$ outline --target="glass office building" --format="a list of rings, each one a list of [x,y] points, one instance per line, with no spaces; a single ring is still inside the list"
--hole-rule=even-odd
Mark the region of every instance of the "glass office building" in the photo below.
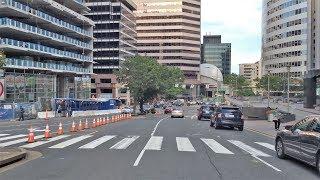
[[[83,1],[77,0],[57,0],[53,1],[39,0],[0,0],[0,50],[3,51],[6,57],[6,61],[4,77],[5,96],[3,100],[7,102],[35,102],[42,98],[75,98],[84,99],[90,97],[90,77],[92,73],[93,56],[93,30],[94,22],[82,15],[90,10],[85,5]]]
[[[201,55],[203,64],[204,63],[206,63],[211,64],[219,68],[223,75],[226,75],[231,73],[231,43],[221,43],[221,36],[219,35],[205,35],[203,38],[202,50]]]

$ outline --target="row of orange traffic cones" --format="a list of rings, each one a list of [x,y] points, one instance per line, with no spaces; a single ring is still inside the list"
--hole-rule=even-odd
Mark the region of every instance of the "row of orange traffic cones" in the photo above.
[[[105,118],[103,118],[93,119],[91,126],[91,128],[94,128],[111,123],[117,122],[122,120],[131,119],[131,114],[122,114],[120,115],[113,115],[109,120],[109,117]],[[81,131],[85,129],[90,129],[89,124],[87,119],[83,125],[80,119],[78,126],[77,127],[75,123],[73,120],[70,130],[70,132],[74,132]],[[32,143],[36,141],[35,140],[34,130],[31,125],[30,127],[28,137],[28,143]],[[50,132],[49,126],[47,123],[44,133],[44,138],[47,139],[51,138],[52,136]],[[61,135],[64,134],[64,133],[61,121],[59,124],[59,126],[57,131],[57,135]]]

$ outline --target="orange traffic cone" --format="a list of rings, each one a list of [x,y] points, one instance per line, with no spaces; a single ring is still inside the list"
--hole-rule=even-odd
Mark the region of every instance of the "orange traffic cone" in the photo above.
[[[80,119],[78,127],[78,131],[84,130],[83,129],[83,128],[81,120]]]
[[[92,124],[92,128],[95,128],[96,127],[96,123],[94,118]]]
[[[31,125],[30,127],[28,137],[28,141],[26,142],[31,143],[35,142],[34,135],[34,131]]]
[[[100,126],[100,118],[98,118],[96,122],[96,125],[97,127]]]
[[[108,125],[110,122],[110,121],[109,117],[107,117],[106,122]]]
[[[49,130],[49,125],[47,124],[46,126],[44,135],[45,139],[51,138],[50,129]]]
[[[59,135],[65,134],[64,133],[62,126],[62,123],[60,121],[57,133]]]
[[[76,126],[74,121],[73,120],[72,125],[70,129],[70,132],[76,132],[77,131]]]
[[[87,119],[86,118],[84,129],[89,129],[89,127]]]

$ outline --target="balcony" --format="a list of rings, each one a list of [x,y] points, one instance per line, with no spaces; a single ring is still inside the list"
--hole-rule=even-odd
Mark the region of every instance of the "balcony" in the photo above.
[[[0,40],[0,49],[3,49],[4,51],[16,53],[30,54],[37,55],[46,56],[44,57],[63,58],[70,59],[82,62],[92,62],[93,60],[92,56],[87,56],[80,54],[67,51],[65,51],[42,45],[28,42],[21,41],[5,38],[1,39]]]
[[[5,17],[10,17],[14,15],[14,16],[23,18],[26,20],[33,22],[35,21],[43,26],[44,26],[49,29],[60,31],[70,32],[71,33],[75,33],[74,35],[78,37],[82,37],[84,36],[91,39],[93,36],[92,32],[85,30],[84,29],[66,22],[59,19],[43,12],[32,8],[31,7],[15,1],[13,0],[0,0],[0,16]]]
[[[20,37],[24,38],[29,39],[31,38],[35,40],[36,39],[43,40],[47,43],[51,45],[58,46],[72,46],[74,50],[75,49],[83,49],[92,50],[93,46],[91,44],[83,42],[73,38],[49,31],[17,21],[7,18],[0,18],[0,37],[3,34],[5,38],[6,36],[4,35],[9,35],[13,33],[14,33],[16,37]]]
[[[65,73],[84,74],[92,74],[91,70],[86,68],[81,68],[83,67],[76,66],[70,63],[58,63],[53,61],[45,62],[40,62],[28,59],[23,59],[7,58],[6,61],[6,68],[25,69],[32,69],[39,70],[50,71],[60,73]]]

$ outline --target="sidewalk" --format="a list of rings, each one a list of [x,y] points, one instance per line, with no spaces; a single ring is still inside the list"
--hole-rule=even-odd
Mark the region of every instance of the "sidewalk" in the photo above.
[[[260,134],[262,134],[269,137],[274,138],[279,131],[276,131],[274,128],[274,122],[270,122],[265,120],[258,120],[250,121],[252,120],[248,120],[246,121],[245,122],[245,129],[256,132]],[[286,123],[282,123],[280,127],[280,130],[285,129],[283,128],[287,125],[291,125],[294,124],[299,120],[295,120],[297,121],[294,121]]]

